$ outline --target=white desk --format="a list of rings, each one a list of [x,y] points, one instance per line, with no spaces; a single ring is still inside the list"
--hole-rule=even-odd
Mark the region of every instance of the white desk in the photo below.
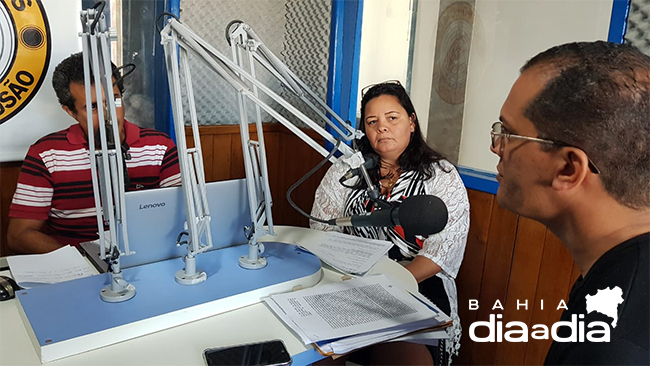
[[[203,349],[281,338],[294,358],[294,365],[308,364],[320,358],[312,346],[304,346],[263,303],[253,305],[166,330],[66,358],[47,363],[49,365],[205,365],[202,356]],[[15,299],[0,303],[0,365],[39,365],[40,361],[19,315]],[[317,242],[322,233],[302,228],[275,226],[276,236],[266,236],[260,241],[278,241],[293,244],[298,243],[307,248],[313,243]],[[384,273],[403,283],[407,289],[417,290],[417,283],[410,273],[399,264],[385,258],[378,264],[372,273]],[[341,280],[341,274],[324,266],[324,276],[319,284]]]

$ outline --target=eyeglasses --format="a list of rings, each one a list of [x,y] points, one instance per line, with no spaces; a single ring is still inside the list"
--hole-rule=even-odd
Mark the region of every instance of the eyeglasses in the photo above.
[[[571,145],[561,142],[556,141],[525,136],[509,133],[503,126],[502,122],[499,121],[492,124],[491,133],[490,131],[491,138],[492,148],[496,149],[498,147],[502,148],[505,140],[502,138],[516,138],[524,140],[532,141],[545,144],[554,145],[560,147],[571,147],[579,149],[584,152],[584,150],[576,146]],[[595,174],[600,174],[600,171],[589,157],[587,155],[590,170]]]
[[[389,84],[393,84],[401,86],[401,84],[399,80],[389,80],[379,83],[371,84],[365,87],[361,90],[361,97],[363,98],[367,92],[367,91],[373,87],[380,85]]]

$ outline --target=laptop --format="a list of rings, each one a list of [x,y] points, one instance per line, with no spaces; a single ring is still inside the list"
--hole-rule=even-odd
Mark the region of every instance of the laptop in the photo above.
[[[135,254],[121,257],[120,264],[122,269],[183,256],[187,254],[187,245],[176,247],[176,241],[179,235],[183,231],[186,218],[182,187],[169,187],[125,193],[128,238],[130,248]],[[206,183],[206,191],[211,219],[210,223],[213,245],[212,250],[245,243],[244,226],[251,226],[251,220],[245,179]],[[88,257],[100,271],[106,271],[107,264],[100,259],[97,241],[79,244]],[[188,239],[185,235],[182,240]]]

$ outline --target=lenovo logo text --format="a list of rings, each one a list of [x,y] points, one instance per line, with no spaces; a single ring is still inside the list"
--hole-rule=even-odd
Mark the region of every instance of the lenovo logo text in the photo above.
[[[165,202],[158,202],[160,203],[143,204],[139,205],[139,209],[141,210],[146,209],[152,209],[156,208],[163,207],[165,206]]]

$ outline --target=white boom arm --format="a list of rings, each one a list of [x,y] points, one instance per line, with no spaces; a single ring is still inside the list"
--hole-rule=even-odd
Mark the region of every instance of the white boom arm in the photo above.
[[[248,25],[237,21],[229,24],[228,35],[232,51],[232,60],[225,56],[198,36],[187,26],[175,18],[170,18],[161,32],[161,41],[165,50],[173,112],[180,162],[185,159],[184,117],[180,87],[180,73],[184,73],[187,101],[190,107],[190,119],[197,153],[200,157],[198,125],[187,57],[190,52],[232,86],[237,93],[240,115],[240,126],[252,225],[245,230],[249,243],[249,255],[240,257],[240,265],[245,268],[263,268],[267,260],[259,255],[263,252],[263,246],[258,243],[258,238],[266,234],[274,235],[271,209],[272,201],[269,187],[261,115],[262,109],[325,157],[331,153],[259,97],[263,93],[322,136],[326,140],[334,144],[338,140],[294,106],[257,79],[255,69],[256,62],[264,67],[337,132],[342,140],[349,142],[364,135],[346,123],[330,108],[271,52]],[[247,105],[251,102],[255,105],[254,121],[257,127],[258,142],[250,139],[248,125],[254,119],[249,117]],[[358,165],[363,163],[363,158],[348,145],[340,144],[338,148],[345,158],[355,157]],[[189,177],[182,173],[183,186],[188,198],[190,189],[186,183]],[[329,120],[328,114],[338,121],[343,128],[338,127]],[[188,221],[197,220],[188,209]],[[203,173],[202,159],[200,164],[194,168]],[[338,160],[334,157],[330,157],[332,163]],[[205,199],[203,190],[201,199]],[[243,69],[248,63],[248,70]],[[263,226],[268,224],[268,230]]]
[[[93,107],[91,102],[92,88],[97,98],[97,116],[99,124],[97,141],[93,127],[88,128],[89,156],[99,236],[100,258],[108,262],[110,271],[110,284],[100,292],[100,297],[107,302],[119,302],[128,300],[135,295],[135,287],[123,279],[120,267],[120,256],[127,256],[135,253],[129,249],[125,205],[125,178],[126,170],[119,132],[116,110],[116,102],[121,104],[121,100],[115,100],[113,92],[112,70],[110,58],[110,36],[102,10],[104,5],[101,1],[94,7],[80,12],[82,27],[80,35],[82,42],[87,120],[88,126],[93,126]],[[104,222],[109,226],[108,238],[104,232]],[[120,250],[120,239],[124,247]],[[101,103],[103,94],[105,102]],[[95,145],[99,143],[99,150]],[[97,6],[101,6],[98,11]]]
[[[197,270],[195,256],[213,247],[210,225],[211,218],[207,201],[205,183],[203,159],[192,86],[192,81],[188,63],[187,52],[186,48],[178,47],[176,42],[167,41],[163,38],[163,43],[167,68],[170,93],[179,160],[186,212],[187,246],[187,254],[184,258],[186,269],[176,272],[176,281],[182,284],[196,284],[204,281],[208,278],[205,272]],[[181,89],[181,74],[184,78],[189,107],[191,126],[195,148],[188,148],[185,136],[185,129],[182,94]]]

